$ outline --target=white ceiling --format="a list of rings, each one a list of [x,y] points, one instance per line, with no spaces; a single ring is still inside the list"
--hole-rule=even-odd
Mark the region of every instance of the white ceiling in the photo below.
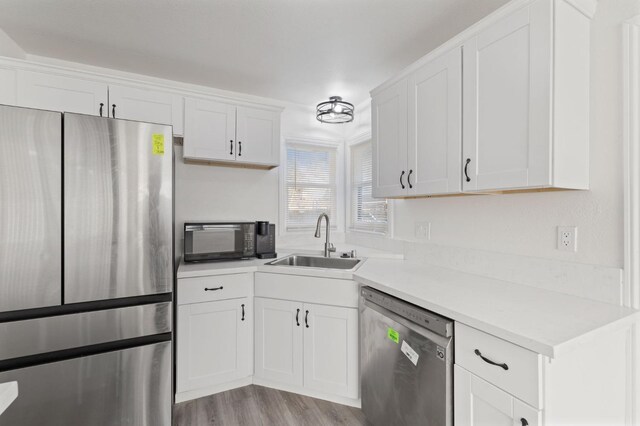
[[[304,104],[314,104],[336,93],[357,104],[366,99],[371,89],[471,24],[507,2],[507,0],[101,0],[0,0],[0,27],[28,53],[246,93]]]

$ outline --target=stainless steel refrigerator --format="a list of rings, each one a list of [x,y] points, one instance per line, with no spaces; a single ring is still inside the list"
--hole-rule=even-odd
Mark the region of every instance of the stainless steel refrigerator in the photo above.
[[[172,129],[168,126],[73,114],[0,106],[0,382],[18,381],[19,397],[0,417],[0,426],[170,425],[172,398],[172,351],[171,347],[173,267],[173,184]]]

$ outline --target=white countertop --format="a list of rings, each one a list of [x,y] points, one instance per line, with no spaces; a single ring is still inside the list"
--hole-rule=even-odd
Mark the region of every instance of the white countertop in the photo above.
[[[628,322],[638,320],[640,311],[533,287],[526,286],[404,260],[378,259],[369,259],[354,274],[354,279],[362,283],[447,317],[514,343],[541,354],[553,357],[587,339],[594,338],[594,333],[605,332]]]
[[[5,411],[18,396],[18,383],[14,381],[0,384],[0,415]]]

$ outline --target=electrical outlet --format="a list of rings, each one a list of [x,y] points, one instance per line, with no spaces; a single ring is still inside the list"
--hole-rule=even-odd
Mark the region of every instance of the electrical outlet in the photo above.
[[[562,251],[577,252],[577,226],[557,226],[557,249]]]
[[[415,225],[415,236],[416,238],[426,240],[430,240],[431,235],[431,223],[429,222],[416,222]]]

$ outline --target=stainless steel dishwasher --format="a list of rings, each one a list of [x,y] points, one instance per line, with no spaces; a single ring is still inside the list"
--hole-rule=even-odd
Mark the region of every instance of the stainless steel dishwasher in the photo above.
[[[360,301],[360,336],[362,409],[368,421],[375,425],[398,425],[453,426],[453,321],[371,288],[362,287]]]

